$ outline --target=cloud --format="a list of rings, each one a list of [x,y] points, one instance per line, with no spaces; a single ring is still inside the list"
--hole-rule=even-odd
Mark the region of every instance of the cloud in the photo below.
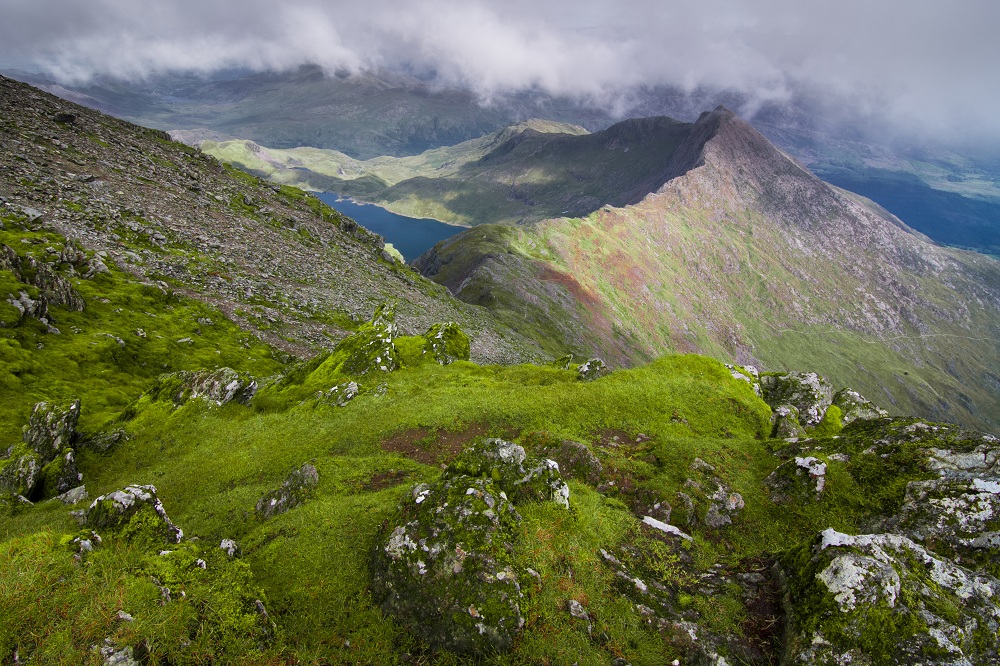
[[[330,71],[400,66],[437,76],[440,81],[472,88],[486,99],[525,89],[574,96],[606,104],[627,99],[626,92],[645,86],[677,86],[687,91],[702,88],[743,93],[752,104],[806,94],[823,99],[830,110],[850,110],[912,131],[1000,138],[1000,91],[994,70],[1000,59],[1000,12],[994,0],[910,0],[906,2],[766,0],[654,0],[502,0],[366,0],[283,0],[161,0],[152,4],[128,0],[7,0],[0,32],[0,62],[33,63],[66,80],[80,80],[99,73],[134,79],[165,71],[209,72],[232,67],[280,70],[315,62]]]

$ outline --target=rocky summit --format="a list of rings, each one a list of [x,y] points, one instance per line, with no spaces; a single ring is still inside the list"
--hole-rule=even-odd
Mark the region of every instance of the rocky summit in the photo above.
[[[624,355],[639,344],[622,322],[613,344],[582,315],[533,329],[542,299],[514,322],[482,272],[538,260],[504,251],[480,262],[469,286],[488,307],[464,303],[382,253],[381,241],[297,190],[272,186],[146,131],[0,79],[2,173],[0,185],[0,662],[16,664],[707,664],[1000,664],[1000,439],[972,426],[901,414],[899,393],[926,396],[928,376],[904,369],[892,391],[849,383],[793,357],[794,369],[752,364],[762,347],[724,359],[690,353]],[[825,213],[849,200],[811,180],[800,201],[830,225],[787,233],[817,262],[831,258],[842,239]],[[724,214],[693,181],[718,177],[712,139],[687,154],[686,184],[669,180],[653,198],[702,202],[704,218]],[[609,306],[559,274],[539,272],[526,289],[599,317]],[[968,257],[904,241],[902,256],[940,261],[938,276],[958,286],[980,285]],[[795,165],[776,154],[748,166],[756,181],[801,183]],[[993,294],[983,286],[980,305],[940,310],[973,337]],[[865,326],[880,327],[906,311],[890,309],[887,292],[876,292],[885,308],[836,311],[873,314]],[[720,111],[688,129],[716,137],[731,117]],[[836,334],[827,329],[808,350],[820,365]],[[768,201],[785,216],[792,208],[791,190],[779,188]],[[957,378],[993,357],[987,352],[949,367]],[[658,329],[663,336],[702,341],[693,327]],[[582,333],[573,350],[539,332]],[[688,245],[692,267],[711,258],[706,246]],[[491,238],[516,238],[522,229],[487,226]],[[629,208],[599,211],[593,221],[636,214]],[[706,331],[721,331],[722,320],[705,307]],[[731,193],[759,205],[761,192],[740,187]],[[430,256],[445,274],[451,245]],[[855,376],[885,377],[883,366],[869,364]],[[869,209],[874,234],[892,236]],[[600,246],[580,244],[573,256],[589,251],[599,261]],[[941,360],[928,342],[928,367]],[[890,289],[912,294],[903,278]],[[616,264],[601,260],[612,283]],[[936,291],[922,304],[938,307]]]

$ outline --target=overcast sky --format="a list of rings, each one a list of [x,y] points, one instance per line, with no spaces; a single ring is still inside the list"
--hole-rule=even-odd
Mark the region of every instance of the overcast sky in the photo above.
[[[782,100],[797,90],[821,91],[831,108],[875,114],[902,129],[939,135],[1000,139],[1000,0],[601,0],[153,0],[0,0],[0,66],[34,67],[77,81],[98,72],[135,78],[166,70],[211,71],[222,68],[284,69],[315,62],[329,70],[405,66],[437,73],[444,81],[472,87],[486,98],[527,87],[612,102],[628,86],[669,84],[692,88],[701,86],[746,92],[758,99]]]

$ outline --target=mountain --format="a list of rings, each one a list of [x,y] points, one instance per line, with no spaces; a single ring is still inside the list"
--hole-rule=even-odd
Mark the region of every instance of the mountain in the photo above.
[[[619,122],[622,113],[605,104],[547,96],[536,91],[507,95],[484,102],[469,92],[398,72],[325,75],[319,67],[305,67],[281,73],[221,72],[208,77],[182,74],[157,75],[137,83],[98,78],[86,84],[63,84],[43,75],[10,71],[7,75],[32,83],[60,96],[145,125],[175,132],[174,137],[195,146],[204,140],[246,139],[275,150],[308,146],[339,151],[358,161],[389,155],[403,157],[481,137],[532,117],[547,118],[597,131]],[[941,243],[997,254],[997,231],[1000,218],[1000,170],[994,146],[941,145],[924,139],[904,140],[841,107],[833,114],[825,101],[800,94],[789,100],[760,102],[746,95],[716,90],[657,87],[626,91],[616,104],[633,116],[666,116],[693,121],[701,110],[721,104],[742,111],[766,137],[828,181],[873,199],[915,228]]]
[[[202,142],[201,148],[207,153],[270,180],[353,197],[377,204],[403,215],[434,218],[446,222],[469,226],[485,223],[515,223],[562,215],[585,215],[605,205],[621,206],[637,202],[671,178],[667,158],[684,139],[691,126],[666,117],[626,120],[594,133],[551,121],[529,120],[478,139],[404,158],[381,157],[359,163],[338,152],[305,148],[276,151],[246,141]]]
[[[0,608],[0,662],[16,664],[537,663],[748,663],[996,663],[1000,591],[995,517],[1000,511],[1000,447],[995,436],[916,418],[892,418],[862,395],[811,372],[764,373],[697,355],[667,355],[643,366],[613,370],[597,359],[512,365],[482,363],[532,352],[530,344],[483,308],[462,303],[383,253],[381,240],[296,189],[264,183],[152,131],[59,101],[29,87],[0,78]],[[633,213],[654,198],[698,197],[711,213],[742,204],[766,241],[768,220],[800,223],[819,212],[829,252],[813,263],[835,260],[837,207],[854,200],[815,180],[723,109],[695,122],[669,161],[681,173],[635,206],[593,215]],[[929,253],[919,239],[896,250],[904,257],[939,261],[940,275],[961,287],[960,253]],[[876,238],[911,233],[874,211],[867,219]],[[466,233],[525,232],[533,226],[482,225]],[[600,255],[605,246],[585,240],[578,253]],[[575,283],[558,275],[552,294]],[[315,354],[300,362],[284,350]],[[524,335],[544,338],[520,320]],[[599,257],[616,281],[615,263]]]
[[[776,148],[747,123],[721,106],[688,127],[684,140],[664,158],[664,172],[677,175],[633,206],[605,207],[583,218],[557,218],[521,226],[482,225],[445,240],[414,263],[418,268],[468,302],[486,306],[553,353],[568,348],[584,354],[595,348],[607,359],[623,362],[652,358],[667,351],[697,352],[774,369],[808,367],[884,401],[891,410],[995,428],[1000,400],[1000,263],[988,257],[940,247],[869,201],[825,183]]]
[[[515,335],[497,333],[488,314],[457,301],[444,290],[383,253],[383,240],[297,189],[266,184],[186,146],[172,142],[163,132],[145,129],[63,101],[7,79],[2,79],[0,154],[0,193],[6,206],[27,211],[67,237],[104,254],[124,270],[211,303],[267,341],[294,354],[306,354],[330,345],[369,318],[373,310],[387,300],[399,299],[400,325],[407,330],[422,330],[435,321],[454,320],[471,330],[481,331],[473,354],[494,360],[525,358],[529,353]]]

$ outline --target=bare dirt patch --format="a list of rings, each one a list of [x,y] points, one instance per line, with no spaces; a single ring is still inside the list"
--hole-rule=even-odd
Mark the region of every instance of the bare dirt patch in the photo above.
[[[424,428],[424,427],[407,430],[397,433],[382,443],[382,447],[385,451],[397,453],[424,464],[444,466],[460,453],[467,444],[477,437],[490,436],[500,436],[510,439],[518,436],[513,431],[499,432],[483,423],[474,423],[453,431]]]

